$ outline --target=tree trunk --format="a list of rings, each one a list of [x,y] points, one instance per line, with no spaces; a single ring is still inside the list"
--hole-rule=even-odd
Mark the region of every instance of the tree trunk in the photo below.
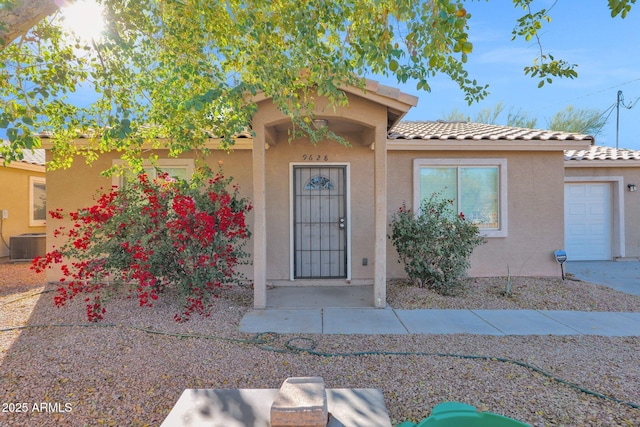
[[[63,2],[48,0],[16,0],[13,8],[5,4],[0,11],[0,49],[7,45],[20,36],[24,34],[44,18],[52,14],[59,9],[58,3]]]

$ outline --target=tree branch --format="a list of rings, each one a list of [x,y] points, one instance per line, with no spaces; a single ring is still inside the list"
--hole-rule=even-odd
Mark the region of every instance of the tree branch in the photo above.
[[[20,36],[25,34],[34,26],[43,19],[57,11],[60,7],[57,2],[49,0],[18,0],[11,5],[12,1],[4,0],[0,2],[3,7],[0,10],[0,49],[2,49]],[[65,2],[70,4],[73,0]]]

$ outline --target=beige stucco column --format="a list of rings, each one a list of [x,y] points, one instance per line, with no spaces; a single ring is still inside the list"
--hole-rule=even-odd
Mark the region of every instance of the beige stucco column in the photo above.
[[[375,254],[374,287],[374,305],[378,308],[384,308],[386,305],[386,251],[387,209],[387,133],[386,122],[377,124],[375,130],[374,153],[374,224],[375,242],[374,246]]]
[[[265,161],[265,131],[263,123],[254,123],[254,127],[255,137],[253,143],[252,165],[253,169],[253,198],[254,216],[253,239],[254,244],[253,259],[254,293],[254,308],[263,310],[266,306],[266,259],[267,253],[266,238],[266,193],[265,172],[266,168]]]

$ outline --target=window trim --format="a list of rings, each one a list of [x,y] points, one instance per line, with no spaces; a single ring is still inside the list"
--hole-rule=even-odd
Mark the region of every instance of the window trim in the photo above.
[[[195,164],[194,159],[172,159],[165,158],[161,159],[158,159],[153,162],[144,159],[143,167],[149,167],[156,166],[162,169],[165,167],[186,167],[187,179],[190,179],[195,171]],[[123,174],[112,174],[112,187],[121,187],[123,182]],[[124,161],[118,159],[111,162],[113,166],[124,164]]]
[[[480,234],[485,237],[508,237],[508,231],[507,187],[507,159],[503,158],[419,158],[414,160],[413,167],[413,203],[414,209],[418,208],[421,202],[420,197],[420,168],[425,167],[472,167],[493,166],[498,168],[499,214],[499,229],[480,229]]]
[[[46,226],[46,178],[34,176],[30,176],[29,179],[29,227],[35,227]],[[45,219],[35,219],[34,199],[35,195],[34,186],[36,184],[45,184]]]

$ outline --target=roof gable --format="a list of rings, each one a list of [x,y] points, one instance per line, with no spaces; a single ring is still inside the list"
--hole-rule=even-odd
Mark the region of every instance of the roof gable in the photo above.
[[[377,81],[369,79],[364,79],[364,87],[358,87],[345,84],[337,87],[342,91],[359,97],[367,100],[373,103],[383,106],[387,109],[387,129],[389,129],[399,122],[411,108],[416,106],[418,102],[418,97],[403,92],[397,88],[381,84]],[[259,92],[251,97],[252,101],[258,103],[270,99],[272,99],[263,92]]]

